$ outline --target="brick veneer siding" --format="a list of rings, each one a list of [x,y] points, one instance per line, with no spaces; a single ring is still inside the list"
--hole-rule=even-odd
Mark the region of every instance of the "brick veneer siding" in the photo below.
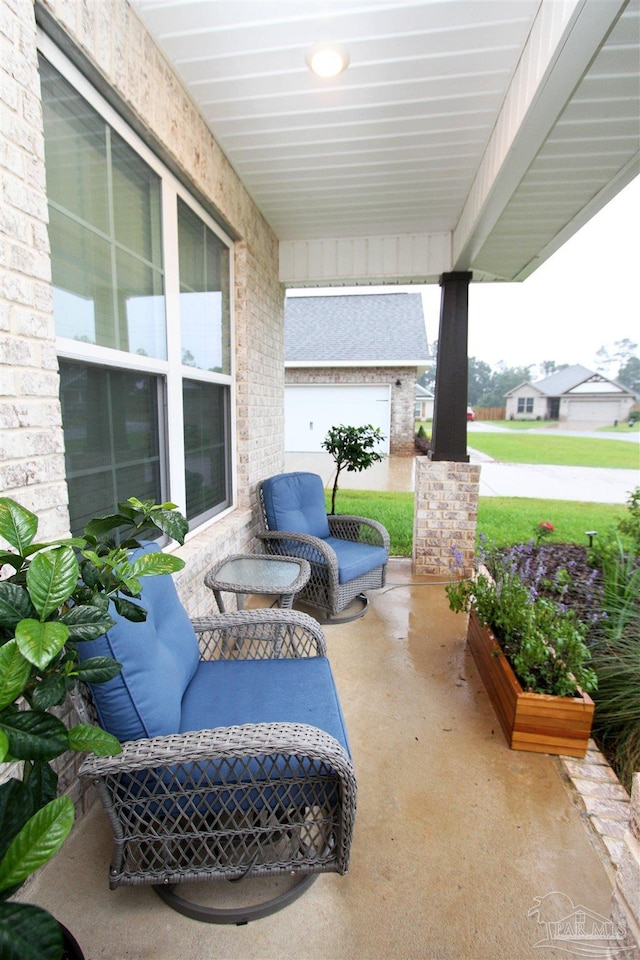
[[[148,133],[219,216],[240,238],[235,244],[236,484],[238,509],[223,521],[214,521],[194,537],[187,550],[191,560],[212,555],[217,543],[239,549],[249,546],[255,526],[254,491],[258,479],[283,468],[284,292],[278,280],[278,241],[216,143],[186,91],[126,0],[103,0],[95,4],[68,3],[64,0],[44,0],[42,5],[91,67],[95,68]],[[0,419],[0,439],[3,461],[0,471],[0,492],[11,495],[42,516],[42,535],[63,534],[69,529],[52,305],[43,136],[33,0],[0,0],[3,20],[0,35],[2,71],[2,151],[0,155],[3,183],[2,225],[4,236],[1,276],[0,324],[2,337]],[[210,598],[182,578],[186,598],[199,612]],[[190,580],[200,577],[203,562],[192,564]]]
[[[178,552],[188,563],[176,580],[183,601],[193,617],[213,611],[213,597],[202,583],[205,570],[218,556],[252,547],[257,521],[254,490],[258,480],[283,468],[284,291],[278,279],[278,242],[206,126],[194,103],[126,0],[101,0],[97,3],[44,0],[41,4],[89,66],[96,69],[160,150],[238,238],[234,246],[235,298],[235,458],[237,508],[203,526]],[[67,534],[69,522],[52,299],[42,115],[33,0],[0,0],[0,174],[2,181],[0,283],[0,495],[11,496],[41,516],[41,538]],[[73,783],[74,799],[80,799],[72,756],[62,768],[61,784]]]
[[[68,531],[67,494],[53,315],[42,121],[32,0],[17,0],[10,4],[3,2],[0,29],[0,106],[2,202],[0,208],[1,253],[0,258],[0,494],[14,497],[41,517],[39,534],[46,539]]]
[[[416,463],[413,552],[413,573],[448,577],[469,576],[473,571],[473,567],[480,474],[480,466],[467,463],[432,461],[425,457],[417,457]]]
[[[610,956],[631,957],[640,957],[640,771],[633,776],[629,826],[624,836],[622,850],[619,860],[612,902],[611,919],[624,934],[615,945]]]
[[[328,367],[295,367],[286,369],[285,384],[383,384],[391,386],[391,402],[389,448],[390,454],[396,456],[411,456],[415,453],[414,440],[414,419],[415,385],[418,371],[414,368],[398,367],[356,367],[350,368]],[[401,386],[396,386],[399,379]]]

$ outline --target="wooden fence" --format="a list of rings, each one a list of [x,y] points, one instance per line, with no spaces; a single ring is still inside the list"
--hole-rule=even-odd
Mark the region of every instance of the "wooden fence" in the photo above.
[[[482,420],[486,421],[493,420],[506,420],[506,407],[502,406],[500,407],[493,407],[481,408],[473,407],[476,420]]]

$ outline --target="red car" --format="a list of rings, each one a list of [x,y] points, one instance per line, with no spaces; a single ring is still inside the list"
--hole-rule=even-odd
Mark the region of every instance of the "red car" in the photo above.
[[[472,407],[467,407],[467,421],[473,421],[475,420],[475,416],[474,411]]]

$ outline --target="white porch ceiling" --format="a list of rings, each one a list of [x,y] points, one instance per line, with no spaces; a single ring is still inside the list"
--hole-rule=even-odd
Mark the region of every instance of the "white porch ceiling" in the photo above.
[[[281,278],[291,285],[361,282],[432,282],[445,270],[473,270],[475,279],[523,279],[640,171],[640,0],[204,0],[131,0],[132,5],[193,96],[215,137],[281,242]],[[332,81],[313,77],[304,56],[318,41],[337,41],[348,49],[351,61],[347,71]]]

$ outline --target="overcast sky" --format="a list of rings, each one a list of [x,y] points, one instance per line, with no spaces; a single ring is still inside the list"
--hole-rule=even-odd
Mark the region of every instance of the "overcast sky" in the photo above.
[[[603,346],[613,352],[615,342],[626,339],[640,344],[640,176],[630,184],[524,282],[470,284],[469,356],[487,362],[493,369],[502,362],[507,366],[536,366],[547,360],[571,364],[579,363],[594,371],[598,362],[596,351]],[[414,287],[360,288],[353,292],[364,293],[422,290],[429,344],[438,338],[440,291],[438,286]],[[351,289],[295,291],[303,295],[351,292]],[[609,369],[608,374],[615,377],[618,369]]]

